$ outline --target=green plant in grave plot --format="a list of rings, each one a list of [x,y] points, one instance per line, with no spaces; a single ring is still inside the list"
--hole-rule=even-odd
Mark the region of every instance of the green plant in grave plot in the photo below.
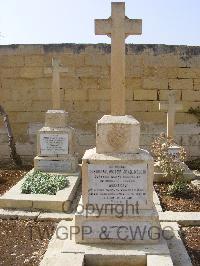
[[[25,176],[25,180],[21,187],[22,191],[22,193],[27,194],[43,194],[54,195],[60,190],[65,188],[69,186],[69,181],[66,176],[57,174],[47,173],[39,171],[34,171],[36,172],[29,173]]]
[[[184,177],[183,173],[184,173],[183,161],[184,161],[186,157],[186,153],[184,148],[182,147],[181,146],[180,151],[176,156],[175,158],[173,154],[170,154],[169,149],[174,143],[174,139],[167,137],[163,132],[160,136],[155,139],[151,146],[151,151],[153,154],[157,162],[159,162],[159,166],[162,172],[164,177],[168,178],[172,178],[173,180],[172,184],[168,186],[168,194],[175,196],[185,195],[189,190],[189,185],[188,187],[187,181]]]

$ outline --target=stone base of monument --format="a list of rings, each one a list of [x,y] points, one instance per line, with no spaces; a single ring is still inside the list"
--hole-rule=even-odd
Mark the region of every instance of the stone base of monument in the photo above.
[[[150,244],[146,243],[142,244],[129,244],[119,245],[113,241],[113,244],[80,244],[76,243],[74,239],[76,234],[78,230],[75,226],[73,221],[61,221],[58,225],[56,231],[40,264],[40,266],[68,265],[79,266],[93,266],[91,265],[100,266],[104,265],[109,266],[120,266],[124,265],[129,266],[153,266],[157,265],[168,266],[173,266],[173,264],[167,244],[167,243],[163,236],[166,234],[163,230],[159,236],[159,242],[155,244]]]
[[[92,205],[88,206],[87,210],[82,209],[83,204],[81,199],[79,203],[79,207],[75,216],[75,227],[79,228],[79,232],[75,236],[75,241],[78,243],[114,243],[125,244],[132,243],[136,244],[147,243],[151,244],[154,243],[158,243],[158,234],[160,234],[160,228],[159,217],[157,212],[155,208],[151,210],[140,210],[132,209],[131,205],[122,207],[122,205],[117,205],[110,209],[100,209],[94,210]]]
[[[83,207],[83,213],[76,213],[75,218],[75,224],[78,228],[88,228],[91,233],[82,238],[82,229],[80,230],[80,234],[76,234],[76,242],[83,243],[83,242],[92,243],[124,243],[124,241],[118,238],[118,232],[121,238],[126,238],[127,242],[138,243],[153,243],[157,242],[155,236],[160,228],[158,215],[153,202],[153,195],[152,191],[153,187],[153,159],[147,151],[138,148],[137,153],[108,153],[102,154],[96,152],[96,148],[86,151],[82,160],[82,183],[83,201],[78,205]],[[106,229],[109,233],[108,239],[99,239],[102,227]],[[120,209],[124,211],[121,218],[116,217]],[[90,215],[91,208],[97,211]],[[100,216],[97,214],[101,210]],[[139,237],[141,232],[142,238]]]
[[[74,158],[76,157],[69,155],[64,156],[66,157],[49,157],[51,156],[46,157],[36,156],[34,159],[34,169],[37,170],[46,172],[59,173],[72,173],[77,171],[77,158]]]
[[[76,172],[77,173],[69,174],[65,173],[69,181],[69,185],[68,187],[57,192],[56,195],[33,194],[23,194],[21,191],[21,187],[24,181],[25,181],[25,177],[21,180],[14,186],[2,196],[0,198],[0,208],[24,209],[31,210],[46,210],[51,211],[66,212],[70,211],[71,204],[73,200],[81,180],[80,173]]]

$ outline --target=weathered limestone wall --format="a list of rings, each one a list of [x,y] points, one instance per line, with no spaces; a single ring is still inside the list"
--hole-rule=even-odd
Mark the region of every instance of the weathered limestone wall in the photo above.
[[[55,56],[60,59],[62,64],[69,68],[69,72],[61,74],[61,82],[63,98],[63,108],[69,112],[69,123],[76,129],[78,141],[77,150],[81,156],[84,150],[95,145],[95,122],[104,115],[110,113],[110,45],[102,44],[93,45],[77,44],[55,44],[53,45],[20,45],[0,46],[0,103],[8,113],[17,143],[18,152],[25,157],[30,159],[34,156],[36,148],[35,139],[36,131],[43,125],[45,111],[51,108],[51,77],[44,74],[45,67],[51,66],[51,57]],[[200,127],[196,126],[197,120],[195,116],[187,113],[190,106],[194,108],[200,105],[200,47],[156,45],[127,45],[126,66],[126,100],[127,114],[131,114],[141,122],[142,126],[141,145],[148,148],[154,137],[166,129],[166,114],[158,110],[158,102],[167,99],[167,94],[170,89],[177,90],[177,100],[183,103],[184,109],[176,114],[177,125],[176,130],[177,141],[186,147],[189,157],[200,156]],[[5,131],[0,117],[0,159],[8,157],[9,153]]]

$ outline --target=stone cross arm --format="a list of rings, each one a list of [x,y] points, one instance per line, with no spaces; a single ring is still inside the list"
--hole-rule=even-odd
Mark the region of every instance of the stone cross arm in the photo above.
[[[129,36],[130,35],[141,35],[142,33],[142,20],[140,19],[130,19],[127,17],[125,17],[124,24],[124,30],[125,38]],[[112,31],[112,19],[111,17],[107,19],[95,19],[95,34],[98,35],[107,35],[110,37],[111,37]]]
[[[168,111],[169,109],[169,104],[164,102],[160,102],[159,105],[159,110]],[[180,103],[176,103],[175,106],[176,111],[179,111],[183,109],[183,105]]]
[[[52,74],[53,72],[66,73],[68,72],[68,68],[62,66],[57,59],[52,59],[52,67],[48,67],[44,69],[44,73],[47,74]]]

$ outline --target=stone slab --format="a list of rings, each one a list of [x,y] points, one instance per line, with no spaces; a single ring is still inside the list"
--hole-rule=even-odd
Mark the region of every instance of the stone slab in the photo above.
[[[43,134],[41,132],[40,137],[40,155],[43,156],[55,156],[64,155],[68,154],[68,134],[64,133],[61,133],[57,134],[53,133],[47,134],[49,133]]]
[[[49,212],[31,211],[25,210],[7,209],[0,209],[0,219],[14,219],[29,220],[31,219],[41,221],[55,221],[57,222],[62,220],[71,221],[73,220],[74,216],[74,214],[72,213],[54,212]]]
[[[170,255],[148,255],[147,258],[147,266],[154,266],[158,265],[167,266],[171,266],[175,265],[173,263]]]
[[[19,219],[26,220],[33,219],[35,220],[39,216],[40,212],[21,211],[17,210],[5,209],[0,209],[0,219]]]
[[[155,207],[158,212],[163,212],[162,207],[160,203],[159,197],[158,196],[155,190],[153,190],[153,200]]]
[[[168,211],[164,212],[160,212],[159,215],[159,219],[160,221],[171,222],[176,222],[181,225],[184,226],[200,226],[200,212],[177,212]]]
[[[76,234],[75,238],[77,243],[100,243],[98,244],[107,243],[116,243],[125,245],[129,243],[158,243],[158,235],[160,232],[160,226],[158,218],[158,214],[154,211],[147,211],[147,213],[143,210],[142,214],[129,215],[123,216],[119,218],[114,215],[107,214],[103,214],[96,216],[93,214],[91,215],[87,213],[79,214],[75,213],[75,226],[80,229],[79,234]]]
[[[40,156],[65,156],[68,154],[75,156],[75,130],[71,127],[67,126],[63,128],[42,127],[38,132],[37,137],[37,154]]]
[[[82,161],[82,178],[83,204],[86,209],[88,204],[96,204],[101,207],[104,203],[112,204],[121,202],[122,203],[133,203],[133,201],[140,197],[135,193],[143,193],[147,194],[142,196],[142,201],[138,200],[139,208],[142,209],[152,209],[153,205],[153,159],[147,151],[142,150],[137,154],[100,154],[96,153],[96,149],[92,149],[86,151]],[[116,175],[117,168],[123,173],[125,169],[127,173],[122,174],[121,177],[123,176],[123,180],[127,179],[126,186],[122,188],[118,187],[113,188],[113,191],[108,187],[112,185],[118,186],[119,185],[125,186],[123,182],[120,183],[119,178],[117,173]],[[129,188],[134,195],[129,195],[127,198],[125,195]],[[130,171],[134,172],[134,178],[126,178],[127,175],[130,175]],[[114,170],[114,174],[110,173],[107,175],[109,169],[112,173]],[[113,202],[111,202],[111,197],[114,197]],[[141,191],[133,191],[134,189],[138,189]],[[117,196],[117,195],[118,192],[122,194]],[[103,168],[107,171],[105,174]],[[98,191],[94,191],[94,189],[98,189]],[[117,182],[112,180],[117,179]],[[94,179],[96,181],[90,181]],[[102,192],[99,190],[103,189]],[[110,194],[114,193],[113,196]],[[95,195],[90,195],[92,193]],[[92,202],[89,201],[92,199]],[[137,202],[134,202],[135,205]],[[142,171],[146,171],[145,173]]]
[[[130,204],[135,204],[138,200],[144,204],[146,204],[147,200],[147,173],[148,169],[147,167],[147,163],[138,163],[133,165],[129,164],[125,164],[121,163],[122,164],[88,164],[88,200],[90,204],[97,204],[101,205],[110,203],[111,204],[124,204],[127,202]]]
[[[85,266],[85,261],[84,254],[73,254],[63,253],[59,253],[54,256],[53,256],[48,253],[44,258],[39,265],[42,266],[57,266],[66,265],[81,266]]]
[[[85,244],[76,243],[74,240],[74,236],[73,234],[71,241],[66,240],[63,246],[62,252],[85,252],[88,248],[88,246],[92,248],[89,250],[90,254],[100,254],[111,255],[114,253],[120,255],[124,255],[124,254],[128,255],[145,254],[169,254],[169,251],[165,241],[162,237],[159,243],[153,244],[129,244],[119,245],[115,243],[113,244],[108,244],[110,243],[104,244]],[[66,222],[61,224],[65,226],[62,228],[58,226],[60,229],[57,234],[60,238],[64,237],[67,228],[69,230],[70,226],[74,226],[74,221],[70,222]]]
[[[74,215],[70,213],[69,214],[67,213],[53,212],[49,213],[51,212],[48,212],[44,213],[40,213],[37,218],[38,221],[59,221],[64,220],[69,221],[73,220],[74,216]]]
[[[166,238],[172,260],[175,266],[192,266],[192,264],[190,258],[182,241],[179,232],[179,230],[177,230],[178,226],[178,224],[177,223],[173,223],[167,222],[169,223],[164,223],[165,227],[168,226],[168,231],[166,227],[165,234]],[[162,227],[162,222],[161,225]]]
[[[134,118],[130,115],[120,116],[105,115],[96,123],[96,147],[97,153],[137,153],[139,150],[140,126],[140,123]]]
[[[35,170],[44,171],[44,172],[61,173],[67,173],[65,172],[72,173],[76,171],[77,171],[78,163],[77,158],[74,157],[70,155],[63,157],[46,157],[36,156],[34,159],[34,166]]]
[[[69,211],[71,203],[73,199],[77,189],[80,182],[80,174],[78,173],[74,173],[74,175],[68,175],[68,179],[70,184],[69,187],[66,188],[62,190],[58,191],[56,195],[31,194],[22,194],[21,191],[21,186],[25,179],[25,177],[7,192],[2,196],[0,198],[0,208],[5,208],[28,209],[35,209],[57,211]]]
[[[146,265],[147,259],[149,255],[163,256],[169,256],[169,250],[166,242],[163,238],[158,244],[145,245],[141,244],[129,245],[105,244],[77,244],[74,240],[74,235],[71,237],[69,233],[70,232],[70,228],[74,227],[74,222],[65,221],[61,221],[58,225],[55,233],[50,242],[47,250],[39,266],[48,266],[61,265],[66,262],[70,261],[69,265],[78,266],[82,266],[85,261],[87,266],[94,265],[103,265],[95,263],[106,263],[109,265],[117,264],[118,262],[122,263],[119,265],[129,265],[127,263],[131,262],[130,266],[131,265]],[[164,266],[166,264],[160,264]],[[109,262],[112,264],[108,264]]]

